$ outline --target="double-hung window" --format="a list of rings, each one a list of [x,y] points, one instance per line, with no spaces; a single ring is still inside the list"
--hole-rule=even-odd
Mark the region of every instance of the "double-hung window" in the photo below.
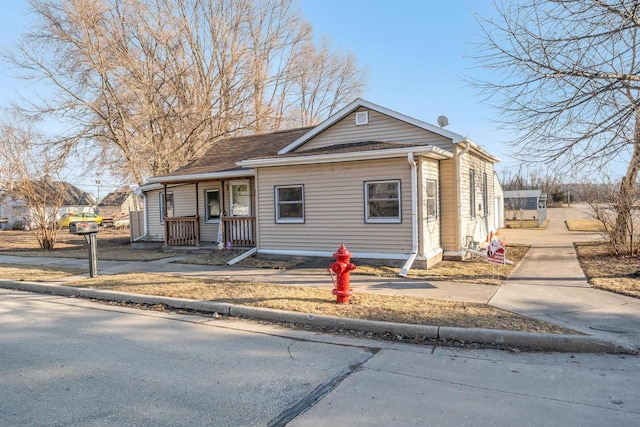
[[[166,196],[166,217],[170,218],[174,216],[174,204],[173,193],[167,191]],[[159,196],[160,218],[160,222],[164,224],[165,210],[165,193],[160,191]]]
[[[433,220],[437,219],[437,190],[438,186],[436,180],[426,180],[426,212],[427,220]]]
[[[205,222],[218,222],[220,219],[220,190],[216,189],[214,190],[205,190],[205,210],[206,208],[205,217]]]
[[[287,186],[275,186],[275,217],[276,223],[304,223],[304,185],[289,185]]]
[[[388,180],[386,181],[370,181],[364,183],[365,201],[365,221],[368,223],[397,223],[401,222],[400,180]]]
[[[470,203],[470,217],[475,219],[476,215],[476,196],[475,169],[470,169],[469,174],[469,181]]]
[[[483,174],[483,216],[487,216],[489,212],[488,183],[488,177],[486,172],[484,173]]]

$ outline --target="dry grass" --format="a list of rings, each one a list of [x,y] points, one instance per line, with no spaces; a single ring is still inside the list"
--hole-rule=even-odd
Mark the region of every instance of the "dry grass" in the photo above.
[[[227,262],[244,253],[246,250],[238,249],[233,249],[229,250],[213,250],[206,253],[196,254],[180,262],[188,264],[222,266],[226,266]],[[304,262],[307,259],[300,257],[291,257],[284,259],[271,259],[257,258],[253,256],[243,260],[236,265],[241,267],[252,268],[287,269],[292,268]]]
[[[549,222],[549,220],[545,220],[542,225],[539,225],[538,220],[505,220],[505,228],[512,229],[545,229]]]
[[[42,257],[84,258],[88,256],[88,246],[83,236],[70,234],[64,229],[60,231],[54,250],[49,251],[40,249],[36,239],[31,232],[25,231],[4,230],[0,231],[0,254],[7,255]],[[102,260],[125,261],[135,260],[144,261],[156,260],[173,256],[176,254],[153,250],[134,250],[130,248],[129,230],[101,229],[97,236],[98,257]]]
[[[526,254],[530,246],[518,244],[507,244],[506,249],[506,259],[513,261],[515,265],[497,265],[487,262],[485,258],[477,256],[463,262],[457,261],[443,261],[428,269],[418,269],[414,268],[409,271],[408,278],[416,278],[464,283],[499,285],[506,279]],[[352,274],[360,274],[384,277],[396,277],[401,268],[365,265],[358,265]]]
[[[105,276],[73,282],[71,286],[106,289],[124,292],[199,300],[225,302],[250,306],[325,315],[363,319],[429,325],[502,329],[548,333],[573,333],[570,330],[481,304],[430,300],[422,298],[389,296],[360,293],[352,295],[350,304],[336,304],[330,288],[322,289],[318,288],[249,283],[146,274],[127,274],[114,276]]]
[[[617,255],[613,253],[607,245],[595,242],[587,243],[576,243],[576,250],[582,267],[591,285],[596,288],[630,296],[640,298],[640,257],[636,256],[622,255]]]
[[[87,273],[89,269],[72,269],[53,267],[49,267],[43,266],[39,267],[16,265],[0,264],[0,278],[10,279],[12,280],[21,281],[40,282],[54,280],[73,275]]]
[[[605,226],[601,221],[597,220],[577,219],[567,220],[565,221],[568,231],[589,232],[605,232]]]
[[[499,266],[487,262],[485,258],[475,256],[463,262],[455,261],[443,261],[428,269],[412,268],[409,272],[408,278],[414,278],[480,284],[499,285],[506,279],[513,269],[527,253],[529,246],[520,244],[507,245],[507,259],[514,262],[514,266],[504,265]],[[268,259],[249,257],[237,264],[237,266],[248,268],[258,268],[289,269],[294,268],[308,260],[304,258]],[[243,250],[234,250],[226,251],[213,251],[209,253],[196,255],[187,260],[180,262],[202,265],[224,266],[230,260],[241,254]],[[361,263],[354,259],[357,267],[352,274],[382,277],[396,277],[400,271],[400,267],[393,267]],[[332,260],[326,259],[326,267]]]
[[[466,327],[474,327],[555,333],[571,333],[563,328],[481,304],[450,302],[411,297],[403,297],[358,293],[352,296],[350,304],[336,304],[330,288],[324,289],[223,281],[207,279],[187,278],[148,274],[131,274],[127,275],[104,276],[76,281],[73,286],[116,290],[126,292],[213,301],[309,313],[405,323]],[[499,284],[513,270],[512,266],[496,266],[479,257],[463,262],[445,261],[428,270],[412,269],[410,276],[438,280],[478,283]],[[138,260],[175,255],[154,251],[132,251],[128,249],[128,236],[124,232],[101,231],[98,236],[99,257],[104,260],[112,250],[113,259]],[[0,266],[0,277],[18,280],[40,281],[81,273],[63,269],[50,269]],[[42,256],[42,251],[34,249],[35,241],[26,245],[24,231],[19,237],[9,232],[0,232],[0,254],[10,254]],[[63,236],[55,251],[47,251],[48,256],[86,257],[86,247],[82,236]],[[222,265],[242,251],[213,251],[195,256],[193,262],[211,265]],[[283,264],[283,260],[264,260],[249,258],[241,263],[242,267],[288,268],[300,263],[303,259],[287,260],[291,264]],[[400,269],[395,268],[358,265],[358,272],[383,276],[395,276]],[[510,244],[507,248],[507,258],[517,264],[527,252],[528,246]]]

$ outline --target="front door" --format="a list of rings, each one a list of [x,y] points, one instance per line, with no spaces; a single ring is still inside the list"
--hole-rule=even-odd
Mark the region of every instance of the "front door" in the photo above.
[[[251,216],[251,203],[250,180],[234,180],[229,182],[230,192],[230,215],[233,219],[228,222],[228,238],[234,245],[239,244],[244,246],[253,244],[253,231],[254,225]],[[242,217],[247,217],[246,221]]]
[[[230,182],[230,203],[231,207],[230,212],[230,216],[238,217],[247,216],[251,216],[251,205],[250,184],[250,180],[235,180]]]

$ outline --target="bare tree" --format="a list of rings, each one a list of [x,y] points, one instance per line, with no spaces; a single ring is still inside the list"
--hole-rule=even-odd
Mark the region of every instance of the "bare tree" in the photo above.
[[[37,116],[56,119],[67,125],[59,144],[69,151],[75,149],[94,154],[92,159],[111,169],[113,175],[128,177],[140,185],[147,176],[167,173],[197,158],[217,140],[233,135],[277,130],[282,128],[313,123],[360,93],[364,76],[351,56],[332,53],[325,46],[319,52],[308,47],[313,46],[311,29],[292,8],[292,0],[29,0],[36,22],[14,51],[5,51],[4,57],[23,77],[43,82],[50,89],[21,107]],[[314,64],[302,74],[299,63]]]
[[[59,178],[59,174],[64,168],[64,156],[56,152],[47,144],[43,142],[40,135],[27,125],[16,126],[2,122],[0,126],[0,139],[2,146],[0,153],[0,193],[9,196],[18,203],[23,204],[26,209],[21,212],[21,220],[34,234],[38,241],[41,248],[49,250],[53,249],[57,238],[58,230],[56,219],[58,211],[63,204],[66,191],[64,184]]]
[[[590,206],[593,213],[593,217],[603,225],[603,235],[611,244],[611,250],[616,254],[627,253],[634,256],[638,251],[635,237],[637,233],[636,225],[640,223],[640,211],[637,209],[630,210],[629,215],[625,221],[627,227],[626,232],[628,239],[622,242],[616,238],[617,232],[616,228],[619,214],[615,211],[614,207],[620,202],[616,189],[618,185],[608,180],[603,183],[587,183],[583,185],[582,192],[582,196]],[[640,189],[636,186],[635,190],[627,194],[632,199],[624,202],[632,206],[637,206],[640,202]]]
[[[618,197],[615,206],[616,220],[612,236],[617,243],[624,244],[629,237],[630,203],[640,168],[640,0],[531,0],[526,2],[505,2],[497,6],[498,18],[490,20],[479,19],[483,31],[484,41],[479,59],[483,68],[495,71],[496,81],[475,81],[501,110],[504,124],[519,134],[514,145],[525,161],[557,162],[576,168],[588,165],[596,170],[621,157],[629,159],[626,172],[617,190]]]

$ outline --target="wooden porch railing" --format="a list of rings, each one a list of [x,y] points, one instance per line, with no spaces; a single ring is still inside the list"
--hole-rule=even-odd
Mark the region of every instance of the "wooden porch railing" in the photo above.
[[[256,217],[222,217],[224,228],[224,242],[230,242],[234,246],[256,246]]]
[[[164,217],[165,231],[165,243],[170,246],[187,246],[191,245],[199,247],[200,241],[199,218],[197,215],[192,217]]]

